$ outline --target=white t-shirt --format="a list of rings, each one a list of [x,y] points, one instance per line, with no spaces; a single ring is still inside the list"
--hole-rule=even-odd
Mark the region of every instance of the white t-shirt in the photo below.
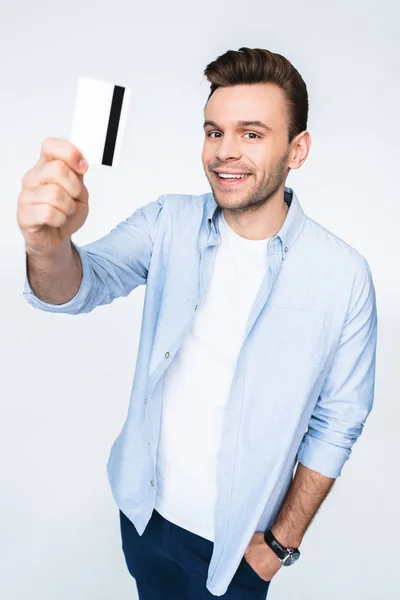
[[[191,328],[165,374],[160,437],[156,465],[157,489],[155,508],[165,518],[173,523],[214,542],[214,514],[217,490],[217,464],[223,421],[233,375],[249,316],[267,267],[266,240],[249,240],[238,235],[228,226],[221,210],[218,222],[221,238],[218,248],[209,292],[205,301],[198,309]]]

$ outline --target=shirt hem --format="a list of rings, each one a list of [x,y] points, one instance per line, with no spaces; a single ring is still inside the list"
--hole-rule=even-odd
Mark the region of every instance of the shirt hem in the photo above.
[[[157,503],[155,505],[155,510],[160,513],[163,517],[175,525],[185,530],[211,542],[214,543],[214,536],[206,537],[211,534],[205,534],[204,530],[198,529],[194,527],[190,524],[185,522],[180,518],[178,518],[171,512],[161,504]]]

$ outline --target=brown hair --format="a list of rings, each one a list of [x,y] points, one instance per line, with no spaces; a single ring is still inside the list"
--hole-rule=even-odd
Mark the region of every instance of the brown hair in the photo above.
[[[218,87],[224,87],[242,84],[267,83],[276,83],[282,90],[287,102],[289,117],[288,138],[289,144],[295,136],[307,129],[308,107],[308,95],[306,85],[300,74],[289,61],[283,56],[265,49],[241,47],[238,51],[230,50],[207,65],[203,73],[211,84],[211,89],[207,102]]]

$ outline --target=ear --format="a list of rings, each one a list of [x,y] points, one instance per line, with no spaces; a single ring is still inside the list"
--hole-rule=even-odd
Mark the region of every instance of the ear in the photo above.
[[[292,169],[297,169],[302,166],[306,159],[310,150],[311,144],[311,137],[309,132],[306,130],[299,134],[293,139],[291,143],[292,148],[290,161],[287,166]]]

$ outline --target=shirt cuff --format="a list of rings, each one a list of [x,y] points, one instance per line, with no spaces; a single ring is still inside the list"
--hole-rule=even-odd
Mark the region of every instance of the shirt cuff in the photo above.
[[[33,291],[30,285],[26,274],[23,294],[30,305],[38,309],[49,312],[57,312],[75,314],[84,306],[93,283],[92,272],[86,252],[71,241],[71,243],[76,249],[80,257],[82,265],[82,278],[79,289],[74,297],[67,302],[62,304],[54,304],[45,302],[38,298]]]
[[[343,467],[350,455],[351,449],[338,446],[311,436],[306,433],[300,446],[297,458],[299,462],[310,469],[330,478],[336,478],[340,476]]]

